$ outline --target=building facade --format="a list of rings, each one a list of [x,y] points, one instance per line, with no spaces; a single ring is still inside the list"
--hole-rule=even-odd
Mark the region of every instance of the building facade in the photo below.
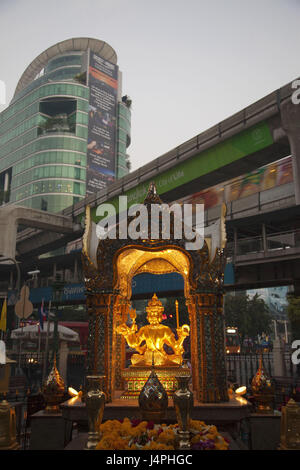
[[[87,38],[73,38],[56,44],[39,55],[25,70],[18,83],[11,103],[0,115],[0,204],[11,203],[52,212],[58,212],[76,203],[86,195],[103,188],[129,172],[129,160],[127,149],[130,143],[131,100],[126,96],[122,96],[122,76],[117,64],[117,55],[113,48],[103,41]]]

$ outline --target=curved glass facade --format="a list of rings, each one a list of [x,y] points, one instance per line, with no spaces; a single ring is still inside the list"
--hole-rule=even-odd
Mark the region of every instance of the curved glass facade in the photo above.
[[[82,84],[61,82],[40,84],[37,80],[36,89],[31,84],[26,93],[1,114],[0,125],[0,169],[1,173],[11,167],[10,201],[38,209],[57,212],[85,197],[86,154],[88,119],[88,88]],[[68,74],[78,73],[78,69],[68,68]],[[48,75],[53,78],[53,71]]]
[[[90,90],[86,83],[86,51],[70,51],[51,57],[35,79],[18,88],[18,92],[7,109],[0,114],[0,204],[8,202],[57,213],[82,199],[86,195],[87,161],[87,146],[89,119],[89,104]],[[130,110],[121,102],[118,108],[118,135],[117,176],[120,177],[129,172],[126,163],[126,151],[130,137]]]

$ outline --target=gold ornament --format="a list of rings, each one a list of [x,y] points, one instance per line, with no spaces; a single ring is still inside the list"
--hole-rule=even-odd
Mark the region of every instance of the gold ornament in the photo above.
[[[65,393],[65,385],[63,379],[60,374],[56,366],[56,354],[54,357],[54,361],[52,369],[49,375],[44,384],[43,389],[43,394],[46,403],[46,407],[45,411],[51,413],[59,413],[59,405],[62,401]]]
[[[279,449],[284,450],[300,450],[300,408],[294,400],[290,399],[286,406],[282,407],[281,426],[281,432],[280,445]]]
[[[88,425],[89,429],[88,436],[88,440],[86,446],[86,450],[93,450],[97,445],[100,439],[100,427],[103,417],[104,410],[106,398],[105,393],[101,389],[101,382],[106,376],[87,376],[88,388],[86,395],[85,401],[87,410],[88,418]]]
[[[138,400],[143,420],[148,420],[157,423],[161,422],[164,418],[168,407],[168,397],[167,393],[158,378],[155,372],[154,365],[154,353],[153,356],[152,370],[148,379],[140,393]]]
[[[122,370],[122,377],[125,382],[125,390],[120,397],[123,399],[134,399],[138,398],[139,394],[147,381],[152,370],[147,367],[130,367],[130,368]],[[171,366],[173,367],[162,367],[156,368],[156,374],[159,380],[163,386],[169,397],[172,397],[174,393],[178,387],[178,383],[175,376],[179,375],[188,376],[190,375],[190,368],[181,366],[177,367]]]
[[[16,450],[20,447],[16,440],[16,418],[15,409],[9,405],[9,403],[4,399],[0,404],[0,450]]]
[[[190,434],[189,430],[191,417],[193,406],[193,393],[189,390],[188,385],[192,376],[183,377],[185,376],[176,376],[179,386],[178,390],[174,393],[173,400],[179,427],[179,449],[190,449]]]
[[[264,370],[263,366],[262,355],[259,362],[259,368],[253,379],[251,384],[253,393],[256,410],[257,413],[265,414],[273,414],[273,409],[274,395],[275,391],[274,384],[271,379]]]

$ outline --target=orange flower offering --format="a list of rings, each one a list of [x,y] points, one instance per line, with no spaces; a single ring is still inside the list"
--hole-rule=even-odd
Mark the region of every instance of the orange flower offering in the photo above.
[[[100,425],[100,432],[101,438],[96,448],[98,450],[175,450],[179,439],[177,430],[179,429],[177,424],[169,425],[164,424],[160,425],[155,425],[151,422],[136,420],[130,420],[126,417],[123,421],[113,420],[107,421]],[[212,425],[206,425],[203,421],[191,420],[190,424],[191,440],[191,450],[228,450],[229,442],[219,434],[216,427]]]

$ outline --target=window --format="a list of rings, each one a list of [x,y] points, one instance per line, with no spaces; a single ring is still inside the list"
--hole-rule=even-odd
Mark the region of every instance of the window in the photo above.
[[[61,132],[75,133],[76,129],[76,100],[69,98],[61,98],[58,97],[46,99],[41,101],[39,110],[40,114],[38,133],[40,135],[56,132],[63,133]]]

